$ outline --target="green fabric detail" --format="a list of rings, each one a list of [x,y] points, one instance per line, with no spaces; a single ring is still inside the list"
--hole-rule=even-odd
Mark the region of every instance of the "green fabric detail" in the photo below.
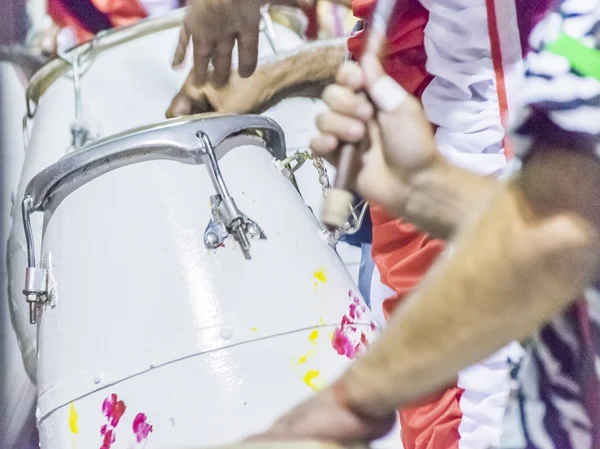
[[[600,51],[586,46],[578,40],[562,32],[558,39],[546,45],[547,50],[555,54],[565,57],[570,63],[572,71],[582,76],[595,78],[600,81]]]

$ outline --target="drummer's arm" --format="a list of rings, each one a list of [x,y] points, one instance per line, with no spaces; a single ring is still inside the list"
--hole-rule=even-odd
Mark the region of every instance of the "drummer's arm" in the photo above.
[[[168,118],[190,114],[216,111],[226,113],[250,113],[263,112],[283,99],[290,97],[319,97],[325,86],[334,81],[337,70],[344,59],[347,51],[345,38],[326,41],[322,41],[301,47],[291,52],[283,52],[274,57],[264,60],[250,78],[242,79],[238,76],[233,76],[229,84],[217,90],[209,84],[197,88],[194,84],[192,71],[181,89],[172,101],[166,113]]]
[[[458,370],[478,361],[513,340],[520,340],[557,315],[592,282],[598,279],[600,239],[600,209],[594,195],[600,188],[600,163],[595,156],[572,150],[574,146],[545,142],[534,150],[519,176],[507,185],[499,185],[490,206],[464,224],[453,243],[452,252],[431,270],[418,290],[399,307],[381,338],[349,370],[338,385],[340,394],[351,407],[366,416],[386,416],[398,406],[413,402],[453,381]]]
[[[310,97],[319,98],[324,88],[335,80],[336,73],[347,53],[347,47],[346,38],[318,42],[305,46],[293,53],[285,53],[273,60],[268,60],[259,66],[255,75],[261,78],[261,85],[266,93],[267,102],[266,107],[275,104],[285,98],[294,97]]]

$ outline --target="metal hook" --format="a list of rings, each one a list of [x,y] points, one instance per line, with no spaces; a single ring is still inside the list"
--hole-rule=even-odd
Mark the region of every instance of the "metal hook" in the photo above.
[[[38,311],[47,298],[48,280],[47,270],[36,266],[35,259],[35,249],[31,225],[30,216],[32,212],[33,202],[32,198],[29,196],[22,201],[22,215],[26,240],[28,265],[25,275],[25,285],[23,292],[29,305],[30,323],[36,325]]]
[[[224,237],[223,231],[219,232],[219,222],[222,221],[227,233],[232,234],[240,246],[246,259],[251,259],[250,250],[250,238],[266,239],[265,234],[258,224],[246,216],[239,210],[224,181],[213,147],[207,134],[198,130],[197,135],[202,143],[203,160],[217,194],[211,197],[213,216],[205,232],[205,243],[209,248],[213,249],[223,241]]]
[[[272,19],[269,12],[270,8],[270,4],[265,4],[260,8],[260,12],[262,20],[261,22],[260,31],[264,32],[266,36],[270,46],[275,54],[279,53],[278,52],[276,44],[277,38]]]

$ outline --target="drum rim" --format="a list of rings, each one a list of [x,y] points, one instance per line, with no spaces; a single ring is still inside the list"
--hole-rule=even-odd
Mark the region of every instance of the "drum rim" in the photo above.
[[[107,154],[101,154],[99,158],[86,162],[93,154],[88,149],[108,147],[129,137],[139,140],[140,142],[134,142],[133,147],[119,147],[118,155],[126,155],[133,148],[143,153],[146,149],[141,149],[140,141],[146,145],[156,138],[151,134],[172,128],[179,137],[184,129],[193,128],[208,119],[206,132],[210,139],[219,159],[232,149],[227,142],[240,137],[240,133],[248,138],[257,138],[262,142],[260,146],[270,153],[276,160],[283,160],[286,155],[284,132],[276,121],[268,117],[260,115],[245,115],[214,113],[205,113],[169,119],[127,130],[101,139],[65,156],[38,173],[30,180],[25,190],[24,197],[31,199],[31,212],[43,210],[48,199],[54,195],[53,191],[61,182],[72,174],[86,168],[90,162],[106,160],[113,157]],[[196,130],[191,135],[187,134],[165,143],[164,136],[159,138],[158,145],[178,147],[180,152],[182,147],[189,157],[198,158],[195,141]],[[224,117],[223,128],[217,123],[211,127],[210,121]],[[158,157],[152,157],[146,160],[165,159]],[[107,172],[120,167],[117,163],[115,168],[110,168]],[[262,133],[250,133],[251,129]],[[72,161],[83,159],[73,165]],[[123,165],[130,165],[138,162],[130,162]],[[115,157],[116,161],[122,157]],[[174,157],[169,159],[178,160]]]
[[[122,44],[142,38],[151,34],[180,26],[188,8],[180,8],[159,17],[152,17],[133,24],[101,32],[92,40],[77,46],[67,52],[67,56],[80,58],[80,64],[84,64],[92,59],[98,54]],[[71,64],[58,56],[46,63],[31,76],[26,91],[27,115],[32,119],[36,111],[32,111],[31,103],[37,104],[45,92],[57,79],[68,71]],[[297,15],[289,8],[282,8],[274,7],[274,14],[270,14],[274,22],[289,28],[287,25],[278,20],[277,15],[285,16],[293,26],[292,30],[301,37],[303,25]]]

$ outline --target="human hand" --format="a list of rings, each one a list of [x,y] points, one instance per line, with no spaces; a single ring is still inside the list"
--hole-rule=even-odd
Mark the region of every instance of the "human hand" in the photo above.
[[[432,127],[427,119],[419,102],[385,74],[377,58],[366,55],[360,65],[346,62],[340,69],[335,83],[325,89],[322,98],[330,109],[317,118],[317,125],[320,133],[311,143],[312,151],[336,165],[338,157],[336,149],[341,142],[359,142],[366,137],[368,129],[371,146],[362,156],[360,167],[353,188],[365,198],[376,201],[386,209],[401,215],[410,191],[410,183],[414,176],[433,166],[442,159],[436,149]],[[372,104],[365,93],[369,93]]]
[[[199,87],[194,84],[194,75],[193,70],[188,76],[181,89],[173,99],[166,113],[167,118],[199,113],[211,112],[234,113],[245,113],[262,112],[261,108],[265,105],[270,97],[270,91],[263,73],[258,70],[251,78],[243,79],[234,71],[228,84],[222,87],[216,87],[208,83]]]
[[[264,4],[264,0],[190,0],[189,9],[185,16],[173,62],[173,66],[178,66],[183,62],[190,38],[193,44],[195,81],[196,85],[204,85],[209,79],[208,65],[211,60],[214,68],[211,80],[215,86],[223,86],[229,80],[232,62],[232,53],[234,45],[237,38],[239,59],[238,70],[239,74],[243,79],[251,76],[257,66],[260,14],[260,7]]]
[[[383,437],[392,429],[397,419],[394,413],[384,418],[371,418],[358,414],[339,400],[333,387],[322,391],[294,408],[277,420],[269,430],[262,434],[251,437],[248,441],[270,440],[317,439],[321,441],[337,442],[345,444],[364,443]]]

